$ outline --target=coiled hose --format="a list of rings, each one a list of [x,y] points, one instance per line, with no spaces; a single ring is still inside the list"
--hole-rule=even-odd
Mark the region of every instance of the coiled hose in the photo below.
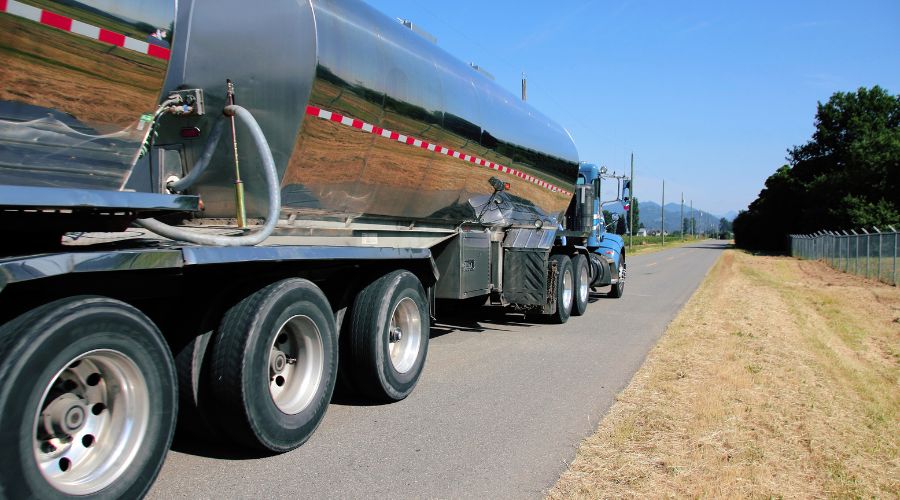
[[[259,156],[262,161],[268,195],[268,208],[265,226],[242,236],[235,236],[204,234],[178,227],[171,226],[152,218],[136,220],[138,225],[169,239],[204,245],[221,246],[251,246],[260,243],[270,236],[278,221],[281,203],[277,172],[272,154],[264,134],[251,113],[241,106],[231,105],[224,109],[226,115],[234,115],[247,127],[256,146]],[[197,178],[198,174],[187,176],[178,183],[180,188],[183,189]],[[206,162],[201,168],[206,168],[214,148],[208,145],[200,161],[206,158]],[[214,128],[212,140],[218,140]]]

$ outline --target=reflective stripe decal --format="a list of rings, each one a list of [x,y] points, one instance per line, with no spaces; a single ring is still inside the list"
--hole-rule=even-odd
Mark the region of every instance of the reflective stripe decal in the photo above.
[[[507,174],[516,176],[553,192],[561,193],[567,196],[572,196],[570,192],[518,170],[472,156],[416,138],[378,127],[360,120],[344,116],[338,113],[329,111],[311,105],[306,108],[306,114],[331,121],[405,144],[427,150],[447,156],[456,158],[469,163],[482,166]]]
[[[12,15],[37,22],[63,31],[77,34],[152,57],[168,61],[170,57],[170,49],[150,43],[125,36],[125,35],[83,23],[53,12],[27,5],[15,0],[0,0],[0,11]]]

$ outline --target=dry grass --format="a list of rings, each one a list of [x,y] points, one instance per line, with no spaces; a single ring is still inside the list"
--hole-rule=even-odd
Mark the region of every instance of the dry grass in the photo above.
[[[651,497],[864,497],[897,498],[900,493],[900,422],[900,289],[832,271],[823,264],[775,257],[756,257],[728,250],[678,317],[599,426],[597,433],[583,442],[574,461],[549,494],[550,498]]]
[[[667,239],[666,243],[664,246],[659,242],[649,243],[651,242],[641,241],[633,246],[627,246],[628,240],[628,236],[623,236],[626,243],[626,254],[631,255],[640,255],[659,252],[659,251],[676,248],[703,241],[701,238],[689,238],[683,241],[679,238]]]

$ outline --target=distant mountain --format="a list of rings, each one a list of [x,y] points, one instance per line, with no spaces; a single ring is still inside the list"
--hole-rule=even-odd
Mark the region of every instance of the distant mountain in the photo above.
[[[736,218],[739,212],[735,210],[730,210],[732,211],[727,212],[724,216],[727,220],[732,221]]]
[[[659,203],[651,201],[640,201],[640,221],[648,231],[659,230],[662,217]],[[699,232],[704,230],[713,231],[718,229],[719,221],[722,217],[708,212],[694,206],[695,229]],[[665,230],[670,233],[681,230],[681,203],[667,203],[665,207]],[[689,220],[691,216],[691,211],[689,205],[684,205],[684,217]]]

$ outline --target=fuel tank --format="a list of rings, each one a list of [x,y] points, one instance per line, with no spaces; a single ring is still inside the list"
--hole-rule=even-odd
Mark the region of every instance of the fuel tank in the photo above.
[[[199,157],[225,101],[225,79],[235,82],[237,103],[253,113],[267,137],[281,177],[283,214],[297,219],[350,218],[363,217],[458,223],[475,217],[472,200],[492,192],[488,179],[495,176],[510,185],[505,194],[513,201],[556,217],[567,208],[578,171],[578,154],[567,131],[483,75],[397,22],[358,0],[268,0],[263,4],[238,0],[179,0],[177,13],[171,0],[98,1],[7,0],[2,22],[12,26],[0,32],[0,42],[20,53],[23,44],[33,43],[32,52],[15,60],[22,68],[0,69],[5,88],[0,103],[0,184],[96,187],[161,192],[167,176],[183,176]],[[230,130],[219,144],[211,166],[191,190],[202,196],[207,217],[231,217],[234,213],[234,164]],[[186,117],[163,116],[146,155],[140,153],[151,124],[146,117],[169,92],[181,89],[202,89],[207,115]],[[266,213],[265,184],[246,132],[238,126],[238,153],[250,216]],[[56,37],[53,63],[72,75],[56,79],[39,40]],[[147,42],[146,54],[131,49],[150,26],[171,48]],[[68,32],[57,26],[56,16],[73,18]],[[87,36],[85,26],[98,27],[96,41]],[[92,59],[90,68],[77,55],[85,51]],[[125,39],[119,46],[108,42],[121,40],[105,33],[120,33]],[[2,107],[18,109],[10,119]],[[77,76],[89,73],[92,79],[79,81]],[[32,152],[50,144],[55,150]]]

